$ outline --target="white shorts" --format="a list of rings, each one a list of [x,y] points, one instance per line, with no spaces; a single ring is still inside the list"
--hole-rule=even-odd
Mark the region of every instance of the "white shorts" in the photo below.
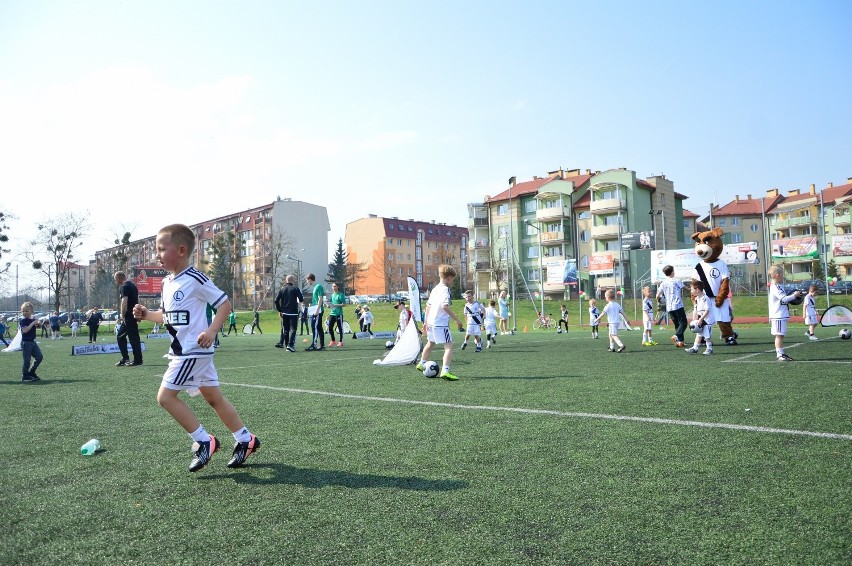
[[[429,326],[427,330],[427,340],[431,342],[439,344],[452,343],[452,336],[449,327],[439,327]]]
[[[496,335],[497,333],[497,327],[496,323],[490,323],[485,325],[485,329],[487,334]]]
[[[816,314],[812,316],[809,315],[811,314],[806,314],[804,319],[804,323],[807,325],[814,325],[818,324],[818,322]]]
[[[219,387],[218,373],[213,364],[213,356],[205,356],[207,357],[171,359],[160,386],[173,390],[188,390],[200,387]]]
[[[612,336],[617,336],[618,334],[619,324],[617,323],[611,323],[609,324],[608,325],[609,331],[609,335]]]
[[[468,324],[466,334],[469,336],[481,336],[481,325],[475,324]]]
[[[707,340],[711,339],[712,335],[713,323],[705,323],[701,330],[697,334],[703,337]]]
[[[644,330],[653,330],[653,320],[644,320],[643,323]]]
[[[785,336],[787,331],[787,318],[783,319],[771,319],[771,334],[777,336]]]

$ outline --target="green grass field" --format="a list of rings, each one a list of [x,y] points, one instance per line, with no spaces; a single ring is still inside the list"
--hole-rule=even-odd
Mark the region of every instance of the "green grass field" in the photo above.
[[[39,384],[20,384],[21,353],[0,353],[3,464],[0,474],[0,564],[589,564],[849,564],[852,559],[852,341],[839,341],[836,329],[819,328],[820,342],[805,341],[803,325],[791,325],[787,346],[796,363],[776,363],[767,326],[739,327],[740,346],[717,346],[714,357],[690,356],[668,344],[669,333],[655,333],[660,347],[640,347],[640,331],[622,333],[628,352],[611,355],[604,335],[593,341],[585,330],[559,334],[541,331],[498,337],[498,345],[481,353],[457,351],[453,371],[463,378],[457,382],[424,378],[411,367],[374,367],[372,361],[384,354],[384,340],[347,340],[345,347],[317,353],[291,353],[272,347],[278,336],[267,316],[264,335],[224,338],[215,358],[223,389],[264,445],[241,470],[226,469],[233,439],[199,397],[188,399],[209,431],[223,439],[226,447],[198,474],[187,473],[191,440],[154,400],[166,364],[164,340],[149,339],[143,367],[114,368],[118,355],[69,356],[72,340],[40,340],[45,357]],[[91,437],[99,438],[104,449],[91,458],[79,455],[79,447]]]

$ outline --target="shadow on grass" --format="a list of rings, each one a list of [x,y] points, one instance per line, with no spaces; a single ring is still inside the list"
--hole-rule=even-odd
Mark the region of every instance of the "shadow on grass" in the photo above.
[[[24,382],[20,379],[6,380],[0,381],[0,385],[11,385],[23,387],[41,387],[49,385],[69,384],[78,383],[88,383],[97,381],[92,379],[67,379],[59,377],[43,377],[37,382]]]
[[[446,491],[462,489],[469,485],[467,481],[445,480],[434,480],[417,477],[401,477],[351,473],[347,472],[296,467],[283,464],[251,464],[241,467],[240,472],[202,476],[198,479],[204,480],[228,478],[240,483],[261,485],[272,484],[299,485],[310,488],[320,488],[330,486],[338,486],[356,489],[361,488],[390,488],[419,491]]]

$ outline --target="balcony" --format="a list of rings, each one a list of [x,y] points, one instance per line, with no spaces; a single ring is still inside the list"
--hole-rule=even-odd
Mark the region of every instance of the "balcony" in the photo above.
[[[593,226],[591,230],[592,238],[597,239],[609,239],[618,237],[619,231],[619,225],[600,225],[598,226]]]
[[[556,206],[554,207],[536,209],[536,221],[542,222],[540,221],[556,220],[564,218],[570,218],[571,214],[571,209],[567,206]]]
[[[542,231],[541,234],[541,240],[542,244],[548,243],[559,242],[563,242],[567,239],[564,231],[556,231],[552,232]]]
[[[479,260],[481,261],[476,261],[471,264],[474,271],[492,271],[492,264],[490,260]]]
[[[590,212],[595,213],[607,211],[611,211],[626,210],[626,201],[619,199],[593,199],[590,204]]]
[[[833,220],[835,226],[846,226],[850,224],[850,213],[846,212],[845,214],[835,214]]]
[[[490,241],[487,239],[478,239],[473,241],[473,248],[476,249],[486,249],[486,250],[490,248]]]
[[[793,218],[781,219],[777,219],[770,225],[777,229],[781,229],[796,226],[802,226],[816,224],[816,221],[808,217],[797,217]]]
[[[489,226],[489,221],[487,217],[476,217],[471,219],[470,225],[474,227],[485,227]]]

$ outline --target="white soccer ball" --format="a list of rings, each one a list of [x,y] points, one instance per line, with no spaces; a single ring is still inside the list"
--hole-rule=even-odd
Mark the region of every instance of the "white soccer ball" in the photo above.
[[[561,334],[562,333],[562,329],[560,326],[557,330],[557,333]]]
[[[394,342],[390,340],[388,340],[385,345],[387,349],[392,349],[394,346]]]
[[[432,378],[437,377],[439,369],[438,364],[433,361],[428,361],[423,364],[424,369],[423,370],[423,375],[428,378]]]
[[[844,328],[839,331],[839,337],[843,340],[849,340],[851,336],[852,338],[852,333],[849,329],[845,328]]]
[[[695,333],[696,333],[700,332],[702,327],[701,326],[697,321],[691,321],[689,325],[691,331]]]

